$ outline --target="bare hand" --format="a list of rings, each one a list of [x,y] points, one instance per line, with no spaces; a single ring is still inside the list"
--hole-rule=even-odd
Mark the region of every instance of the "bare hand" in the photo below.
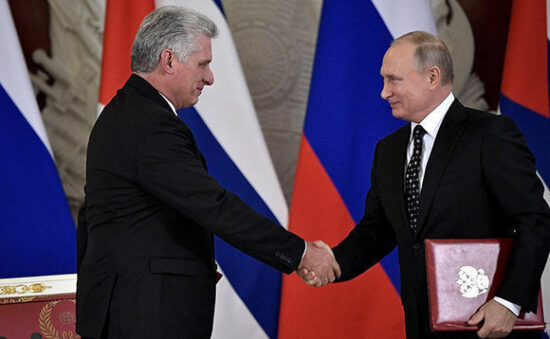
[[[305,280],[307,284],[317,287],[325,285],[332,282],[340,276],[341,272],[340,268],[334,257],[332,251],[328,245],[321,241],[317,241],[313,243],[309,242],[307,244],[307,251],[299,266],[297,273],[301,278]]]
[[[507,308],[494,300],[491,300],[480,307],[480,309],[467,321],[468,325],[477,325],[483,322],[482,327],[476,332],[480,338],[502,338],[508,335],[511,331],[517,317]]]

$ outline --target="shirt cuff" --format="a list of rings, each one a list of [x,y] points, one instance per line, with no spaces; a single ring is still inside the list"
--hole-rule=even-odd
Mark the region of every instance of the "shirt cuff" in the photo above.
[[[307,243],[308,242],[304,241],[304,245],[305,245],[303,253],[301,259],[303,259],[306,253],[307,249]]]
[[[521,306],[515,304],[497,296],[496,296],[492,299],[499,303],[505,307],[517,316],[519,316],[521,310]]]

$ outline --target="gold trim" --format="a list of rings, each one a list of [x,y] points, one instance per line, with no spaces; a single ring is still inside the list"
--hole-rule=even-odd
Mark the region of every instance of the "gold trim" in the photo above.
[[[26,297],[12,298],[0,299],[0,305],[5,304],[20,303],[29,302],[35,299],[37,297],[33,296],[30,296],[32,297]]]
[[[8,285],[0,286],[0,296],[4,295],[17,294],[37,293],[41,293],[48,289],[53,287],[51,286],[47,286],[42,283],[35,283],[28,285],[23,284],[13,285]]]

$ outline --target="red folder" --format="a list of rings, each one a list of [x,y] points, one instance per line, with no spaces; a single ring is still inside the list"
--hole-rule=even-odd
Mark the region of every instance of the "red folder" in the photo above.
[[[451,331],[478,330],[478,326],[470,326],[466,324],[467,320],[487,301],[494,297],[502,281],[511,247],[512,239],[425,239],[429,300],[432,331]],[[545,326],[542,308],[542,301],[540,291],[537,313],[521,313],[516,322],[514,329],[544,330]]]
[[[39,334],[38,337],[43,338],[80,338],[75,331],[75,323],[76,319],[75,310],[75,293],[70,294],[65,294],[42,296],[33,296],[27,297],[23,295],[6,298],[0,295],[0,338],[32,338],[34,334]]]

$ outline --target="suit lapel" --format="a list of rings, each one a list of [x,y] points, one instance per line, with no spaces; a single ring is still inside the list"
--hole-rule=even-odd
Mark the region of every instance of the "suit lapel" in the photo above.
[[[465,126],[464,122],[467,117],[464,107],[458,100],[455,100],[449,109],[440,127],[427,164],[422,186],[420,201],[419,232],[417,232],[417,236],[426,231],[424,224],[431,207],[438,185],[458,140],[462,134]]]
[[[410,135],[410,123],[397,131],[395,137],[389,147],[389,151],[384,155],[387,155],[386,161],[381,168],[384,169],[397,169],[385,172],[380,174],[386,179],[381,184],[388,189],[388,198],[389,203],[388,210],[393,212],[388,214],[395,218],[394,222],[408,231],[408,224],[405,211],[404,196],[404,173],[406,158],[407,147]]]

